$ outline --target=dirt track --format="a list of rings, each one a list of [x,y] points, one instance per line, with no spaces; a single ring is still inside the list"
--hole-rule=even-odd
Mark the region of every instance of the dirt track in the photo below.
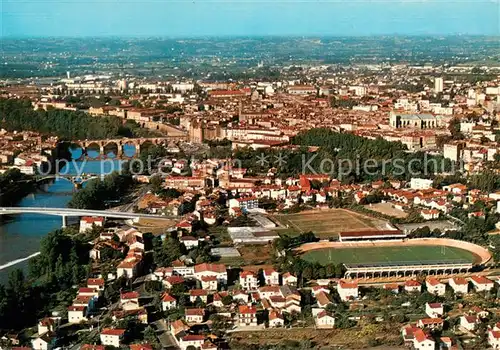
[[[433,246],[448,246],[463,249],[471,252],[478,257],[477,264],[486,264],[492,257],[490,253],[487,249],[475,244],[467,242],[445,238],[417,238],[415,239],[410,239],[402,241],[387,241],[353,242],[333,242],[323,241],[312,243],[306,243],[296,249],[297,252],[301,253],[312,250],[330,248],[359,248],[376,247],[399,246],[420,246],[424,245]]]

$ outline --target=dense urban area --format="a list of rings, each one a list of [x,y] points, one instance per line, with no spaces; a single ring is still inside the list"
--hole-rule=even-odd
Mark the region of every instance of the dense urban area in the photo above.
[[[39,249],[23,267],[11,269],[0,290],[0,349],[69,350],[230,349],[500,349],[500,51],[497,37],[329,38],[186,39],[3,40],[0,74],[0,226],[28,213],[61,216],[61,228],[44,234]],[[74,188],[67,206],[22,207],[17,203],[59,181],[69,182]],[[87,163],[101,164],[100,171],[78,171]],[[61,164],[77,170],[69,174]]]

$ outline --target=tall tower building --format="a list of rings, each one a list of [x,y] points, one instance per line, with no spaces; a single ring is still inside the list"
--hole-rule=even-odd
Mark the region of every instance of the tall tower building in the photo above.
[[[443,92],[443,78],[439,77],[437,77],[436,79],[435,77],[434,84],[435,84],[434,89],[435,93],[438,93]]]

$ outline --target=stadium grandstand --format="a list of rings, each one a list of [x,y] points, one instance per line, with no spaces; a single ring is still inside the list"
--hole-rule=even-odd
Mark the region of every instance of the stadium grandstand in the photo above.
[[[366,241],[391,240],[402,240],[407,238],[407,234],[399,230],[364,230],[362,231],[340,232],[339,235],[339,241],[342,242]]]
[[[443,275],[457,273],[464,273],[468,272],[472,269],[473,265],[472,263],[466,260],[462,260],[458,259],[453,261],[433,261],[421,262],[417,261],[413,262],[395,262],[378,263],[348,264],[344,264],[346,269],[345,278],[366,278],[389,277],[396,277],[415,276],[424,273],[428,275]]]

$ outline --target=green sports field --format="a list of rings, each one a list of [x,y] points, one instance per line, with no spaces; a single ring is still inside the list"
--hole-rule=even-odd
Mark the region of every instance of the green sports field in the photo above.
[[[438,261],[441,262],[461,260],[466,260],[472,262],[476,260],[476,256],[472,253],[468,251],[453,247],[431,246],[412,246],[408,247],[380,247],[358,248],[331,248],[312,250],[304,253],[303,258],[308,261],[313,262],[318,262],[323,265],[332,263],[335,264],[341,263],[352,264],[375,264],[391,262],[393,263],[428,262]]]

